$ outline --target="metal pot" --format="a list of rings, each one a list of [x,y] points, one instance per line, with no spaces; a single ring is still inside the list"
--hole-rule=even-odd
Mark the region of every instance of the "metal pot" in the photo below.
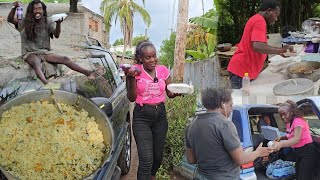
[[[230,43],[224,43],[222,44],[218,44],[217,47],[218,51],[225,52],[231,50],[232,46],[232,44]]]
[[[55,98],[58,103],[62,103],[74,106],[78,110],[85,109],[89,114],[89,116],[94,117],[96,122],[98,125],[99,130],[101,130],[103,135],[104,140],[104,144],[110,148],[109,152],[106,153],[101,164],[99,168],[97,169],[91,174],[83,179],[93,179],[94,177],[104,164],[109,161],[111,157],[111,153],[114,149],[114,134],[112,126],[109,120],[103,111],[98,108],[95,104],[88,99],[76,94],[64,91],[59,90],[55,90]],[[20,104],[35,102],[41,100],[46,100],[54,104],[53,100],[52,95],[50,90],[43,90],[41,91],[35,91],[24,94],[17,97],[9,101],[0,107],[0,118],[5,111],[10,109],[15,106],[22,105]],[[3,173],[8,179],[18,179],[7,171],[5,171],[0,165],[0,169]]]
[[[299,62],[292,64],[287,67],[287,70],[289,78],[295,79],[298,78],[304,78],[309,79],[315,82],[316,81],[320,79],[320,62],[312,61],[302,61],[304,62]]]

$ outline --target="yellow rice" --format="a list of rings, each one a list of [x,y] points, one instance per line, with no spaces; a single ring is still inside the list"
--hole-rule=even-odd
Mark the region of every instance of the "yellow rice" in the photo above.
[[[65,113],[61,115],[55,106],[47,101],[39,102],[34,103],[24,104],[12,108],[3,113],[0,122],[0,165],[19,179],[24,180],[63,179],[80,179],[92,173],[101,163],[107,148],[103,142],[103,136],[96,123],[93,117],[88,117],[88,113],[84,110],[78,111],[71,106],[63,104],[60,104]]]

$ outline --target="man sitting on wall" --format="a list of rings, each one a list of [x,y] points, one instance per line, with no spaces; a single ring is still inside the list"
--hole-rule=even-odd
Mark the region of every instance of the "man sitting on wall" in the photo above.
[[[47,62],[53,64],[63,64],[67,66],[71,69],[75,71],[79,72],[85,75],[90,79],[95,79],[95,77],[100,75],[103,73],[103,69],[99,67],[96,71],[91,71],[83,68],[73,62],[67,57],[58,55],[51,52],[50,43],[50,37],[59,38],[61,30],[61,22],[64,20],[62,19],[53,22],[51,18],[47,16],[47,8],[45,4],[39,0],[33,0],[28,5],[26,13],[26,17],[18,20],[15,16],[16,9],[19,5],[17,1],[13,3],[13,6],[8,16],[7,21],[15,25],[15,26],[20,33],[21,39],[21,47],[22,59],[28,63],[34,70],[38,78],[45,84],[49,83],[41,69],[41,67],[43,62]]]

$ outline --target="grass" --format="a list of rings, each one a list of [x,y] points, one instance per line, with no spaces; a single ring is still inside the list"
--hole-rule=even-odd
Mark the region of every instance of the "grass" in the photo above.
[[[54,1],[58,1],[60,3],[69,3],[69,0],[43,0],[44,3],[54,3]],[[29,3],[32,1],[30,0],[21,0],[19,1],[25,4]],[[0,0],[0,2],[14,2],[17,0]]]

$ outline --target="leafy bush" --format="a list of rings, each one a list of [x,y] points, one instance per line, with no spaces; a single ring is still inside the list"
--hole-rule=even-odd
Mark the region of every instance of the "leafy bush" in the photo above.
[[[164,157],[162,165],[157,174],[157,179],[169,179],[169,175],[170,171],[172,171],[174,166],[179,166],[185,151],[184,134],[185,128],[188,121],[188,118],[194,114],[196,106],[196,95],[189,95],[184,97],[177,97],[173,99],[169,99],[166,104],[167,114],[169,125],[166,141],[164,153]]]

